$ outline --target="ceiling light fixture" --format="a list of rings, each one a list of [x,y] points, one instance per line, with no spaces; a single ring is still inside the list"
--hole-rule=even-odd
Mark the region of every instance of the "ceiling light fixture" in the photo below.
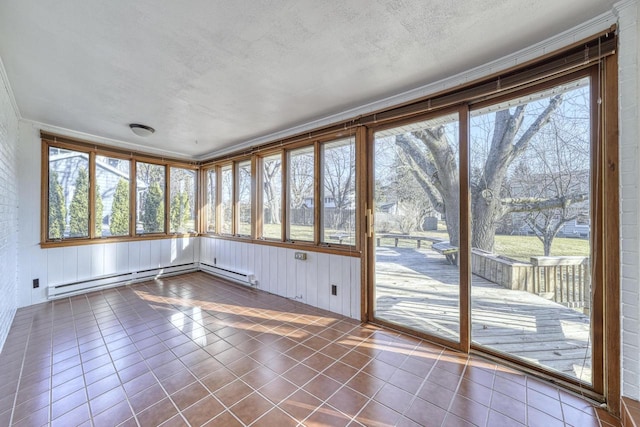
[[[149,126],[141,124],[135,123],[130,123],[129,126],[133,133],[140,137],[147,137],[151,135],[155,132],[155,129]]]

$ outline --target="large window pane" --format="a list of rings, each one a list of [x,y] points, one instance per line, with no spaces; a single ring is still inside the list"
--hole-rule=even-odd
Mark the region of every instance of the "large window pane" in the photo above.
[[[170,167],[170,233],[191,233],[196,231],[195,225],[196,213],[196,171],[191,169],[187,169],[175,167]]]
[[[96,162],[96,235],[105,237],[129,235],[130,213],[130,161],[122,159],[96,155]]]
[[[136,164],[137,220],[136,229],[138,234],[155,233],[162,233],[165,229],[165,167],[161,165],[139,162]]]
[[[221,220],[220,222],[221,228],[220,232],[226,234],[232,234],[233,202],[233,172],[232,165],[228,165],[221,168]]]
[[[355,223],[355,142],[353,138],[330,142],[322,145],[322,179],[323,183],[321,187],[322,227],[321,238],[322,242],[354,245]]]
[[[374,221],[375,261],[374,314],[376,318],[458,343],[460,337],[460,274],[457,254],[459,243],[459,127],[458,114],[452,114],[376,132],[374,146]]]
[[[288,152],[288,194],[289,198],[288,211],[288,239],[294,241],[300,240],[305,241],[314,241],[314,208],[315,204],[314,185],[314,148],[312,146],[294,150]]]
[[[281,153],[264,158],[262,163],[263,167],[263,204],[262,208],[263,212],[263,237],[269,239],[282,239],[282,233],[281,213],[282,209],[282,158]]]
[[[212,233],[216,233],[216,206],[217,200],[216,191],[217,185],[216,168],[206,170],[206,177],[207,181],[206,186],[206,202],[207,206],[206,211],[206,232]]]
[[[592,382],[590,307],[591,303],[590,186],[591,121],[589,80],[586,78],[472,112],[470,126],[472,285],[472,341],[491,349],[588,383]]]
[[[251,234],[251,214],[252,208],[251,199],[251,161],[243,161],[238,164],[238,224],[237,235],[250,236]]]
[[[89,171],[89,160],[88,153],[49,147],[49,162],[48,239],[56,239],[84,237],[89,237],[89,188],[90,184]]]

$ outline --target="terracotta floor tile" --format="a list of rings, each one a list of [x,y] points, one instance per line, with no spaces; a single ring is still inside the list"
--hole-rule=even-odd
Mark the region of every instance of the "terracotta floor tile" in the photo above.
[[[494,392],[491,401],[491,409],[501,413],[521,423],[526,423],[526,405],[519,400],[498,392]]]
[[[26,427],[41,426],[46,425],[49,419],[49,414],[50,408],[46,407],[38,410],[32,413],[28,416],[20,420],[14,421],[13,426],[20,427]]]
[[[375,377],[364,372],[358,372],[347,384],[347,386],[369,397],[373,397],[382,387],[385,383],[385,382]]]
[[[475,427],[478,425],[473,423],[472,423],[456,416],[450,413],[449,412],[446,417],[442,424],[442,427]]]
[[[179,409],[183,410],[200,400],[209,395],[209,391],[203,386],[199,382],[195,382],[190,385],[174,393],[171,397],[174,402]]]
[[[409,393],[414,394],[418,391],[424,380],[423,378],[401,369],[397,369],[393,374],[389,380],[390,383],[400,388]]]
[[[94,427],[105,427],[118,425],[132,418],[133,414],[127,401],[123,401],[118,403],[105,411],[93,417]]]
[[[320,374],[312,379],[306,384],[301,388],[304,390],[324,401],[342,386],[342,384],[324,375]]]
[[[281,377],[277,377],[271,381],[260,388],[258,391],[274,403],[277,404],[297,390],[297,386]]]
[[[264,366],[258,366],[257,368],[246,374],[241,377],[243,381],[255,389],[257,389],[263,386],[279,376],[268,368]]]
[[[547,413],[532,407],[529,407],[527,411],[527,425],[533,427],[561,427],[565,425],[564,422],[552,416]]]
[[[282,376],[289,381],[299,386],[302,386],[318,374],[317,372],[303,364],[298,364],[286,372]]]
[[[253,392],[253,390],[243,382],[240,380],[235,380],[229,384],[214,393],[217,398],[225,405],[229,407],[235,404]]]
[[[487,419],[489,408],[478,403],[460,396],[455,396],[449,412],[467,421],[473,422],[479,425],[484,425]]]
[[[358,371],[354,368],[339,361],[334,363],[323,371],[322,373],[331,378],[343,384],[347,383]]]
[[[252,423],[272,408],[273,404],[262,396],[256,393],[252,393],[228,409],[245,424],[248,425]]]
[[[68,395],[61,399],[53,401],[51,407],[51,418],[54,419],[58,418],[70,411],[81,405],[86,404],[87,400],[85,389],[81,389],[77,391]]]
[[[336,408],[345,414],[351,417],[355,416],[364,406],[369,401],[368,397],[348,387],[342,387],[332,396],[328,399],[327,403],[333,407]]]
[[[309,416],[322,402],[317,398],[302,390],[298,390],[279,404],[278,407],[298,421],[301,421]],[[329,411],[333,412],[336,410],[331,410]]]
[[[589,402],[548,383],[475,356],[465,355],[419,339],[343,317],[276,296],[220,282],[204,273],[190,274],[100,291],[18,310],[0,357],[0,425],[9,424],[12,412],[14,425],[78,425],[82,426],[193,425],[253,426],[324,425],[466,426],[472,424],[487,426],[600,426],[597,413],[602,416],[602,427],[620,427],[619,421],[605,412],[596,412]],[[169,317],[178,315],[184,320],[179,329]],[[153,295],[153,303],[141,297]]]
[[[90,420],[90,416],[89,407],[87,403],[83,403],[82,405],[76,407],[57,418],[53,418],[51,425],[53,427],[61,427],[78,426]],[[91,425],[90,423],[87,425]]]
[[[166,398],[167,396],[165,392],[159,384],[155,384],[148,388],[141,391],[137,394],[129,397],[129,402],[132,408],[135,413],[139,413],[143,411],[154,404]]]
[[[182,411],[183,414],[189,423],[193,426],[198,426],[202,425],[224,411],[224,407],[212,396],[208,395],[188,408]]]
[[[162,427],[189,427],[189,423],[188,425],[187,423],[181,415],[175,415],[175,416],[164,422],[161,426]]]
[[[392,426],[396,424],[400,417],[400,413],[393,410],[375,401],[370,401],[356,417],[356,420],[367,426],[375,427],[376,426]]]
[[[213,419],[205,424],[206,427],[241,427],[243,426],[241,422],[237,420],[233,414],[229,411],[225,411],[217,416]]]
[[[161,379],[160,382],[165,389],[168,394],[172,394],[185,387],[195,382],[196,378],[185,368],[180,370],[174,374],[168,377]]]
[[[238,377],[230,371],[225,368],[222,368],[201,379],[201,381],[208,389],[212,393],[230,384],[235,381]]]
[[[125,400],[127,396],[122,386],[119,386],[89,401],[91,411],[94,416],[101,413],[108,409]]]
[[[447,411],[431,403],[418,398],[416,398],[412,403],[404,415],[408,418],[423,426],[430,425],[440,425],[447,414]]]
[[[237,360],[227,364],[225,366],[236,375],[240,377],[263,365],[255,360],[247,356],[248,357],[243,357]]]
[[[141,426],[158,426],[178,413],[177,409],[169,399],[164,399],[143,411],[137,414],[137,418]]]
[[[275,426],[280,427],[294,427],[298,425],[298,422],[278,408],[273,408],[256,421],[251,427],[271,427]]]

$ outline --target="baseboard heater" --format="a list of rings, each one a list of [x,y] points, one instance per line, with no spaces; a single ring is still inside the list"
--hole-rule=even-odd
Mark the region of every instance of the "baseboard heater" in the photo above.
[[[249,273],[242,272],[220,267],[218,266],[200,262],[200,269],[205,272],[233,281],[240,284],[252,286],[257,286],[257,282],[254,275]]]
[[[104,276],[97,278],[52,286],[48,286],[48,299],[54,299],[68,297],[84,293],[88,291],[94,291],[148,280],[152,278],[164,277],[198,271],[197,263],[189,263],[187,264],[175,265],[131,272],[127,273]]]

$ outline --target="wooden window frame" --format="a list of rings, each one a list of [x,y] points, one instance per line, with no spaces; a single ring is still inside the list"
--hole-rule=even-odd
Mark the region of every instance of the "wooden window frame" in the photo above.
[[[373,317],[372,272],[370,267],[375,261],[375,248],[371,239],[367,242],[363,264],[368,265],[363,270],[365,296],[362,309],[364,319],[396,328],[441,344],[456,348],[467,353],[476,353],[509,364],[586,395],[593,399],[606,402],[611,413],[620,414],[619,283],[619,220],[616,208],[619,204],[617,164],[618,160],[617,125],[618,121],[617,100],[617,55],[601,55],[596,63],[587,63],[564,73],[560,73],[503,93],[482,96],[440,109],[432,109],[428,113],[404,115],[400,114],[395,118],[368,125],[367,146],[371,146],[376,131],[422,120],[444,112],[450,107],[460,109],[460,251],[468,254],[460,258],[460,342],[456,343],[395,325],[388,324]],[[592,211],[594,239],[592,243],[594,292],[599,295],[593,305],[592,343],[593,347],[593,384],[589,385],[531,364],[526,364],[522,360],[471,342],[471,296],[470,235],[469,166],[469,116],[471,111],[506,100],[544,90],[562,83],[589,76],[591,85],[592,143]],[[368,189],[366,195],[368,204],[372,196],[373,186],[371,179],[373,154],[368,151]],[[367,217],[360,220],[366,227]],[[463,313],[463,306],[468,307],[467,313]]]
[[[86,141],[41,131],[41,225],[40,246],[44,248],[93,244],[142,240],[150,240],[176,237],[197,236],[199,233],[169,233],[169,224],[170,202],[169,198],[170,168],[177,167],[196,171],[196,186],[199,178],[199,167],[197,163],[182,161],[178,159],[169,159],[146,154],[93,143]],[[48,204],[49,182],[49,147],[64,149],[85,153],[89,156],[89,230],[88,237],[53,239],[48,239],[48,218],[49,208]],[[94,224],[95,210],[96,168],[96,159],[97,155],[129,161],[129,234],[122,236],[96,236]],[[137,233],[136,227],[137,217],[137,162],[160,165],[165,169],[165,176],[164,200],[165,208],[165,222],[163,231],[156,233]],[[196,204],[198,202],[199,186],[196,190]],[[201,205],[197,205],[195,209],[198,214]],[[196,225],[199,220],[199,215],[196,219]]]

